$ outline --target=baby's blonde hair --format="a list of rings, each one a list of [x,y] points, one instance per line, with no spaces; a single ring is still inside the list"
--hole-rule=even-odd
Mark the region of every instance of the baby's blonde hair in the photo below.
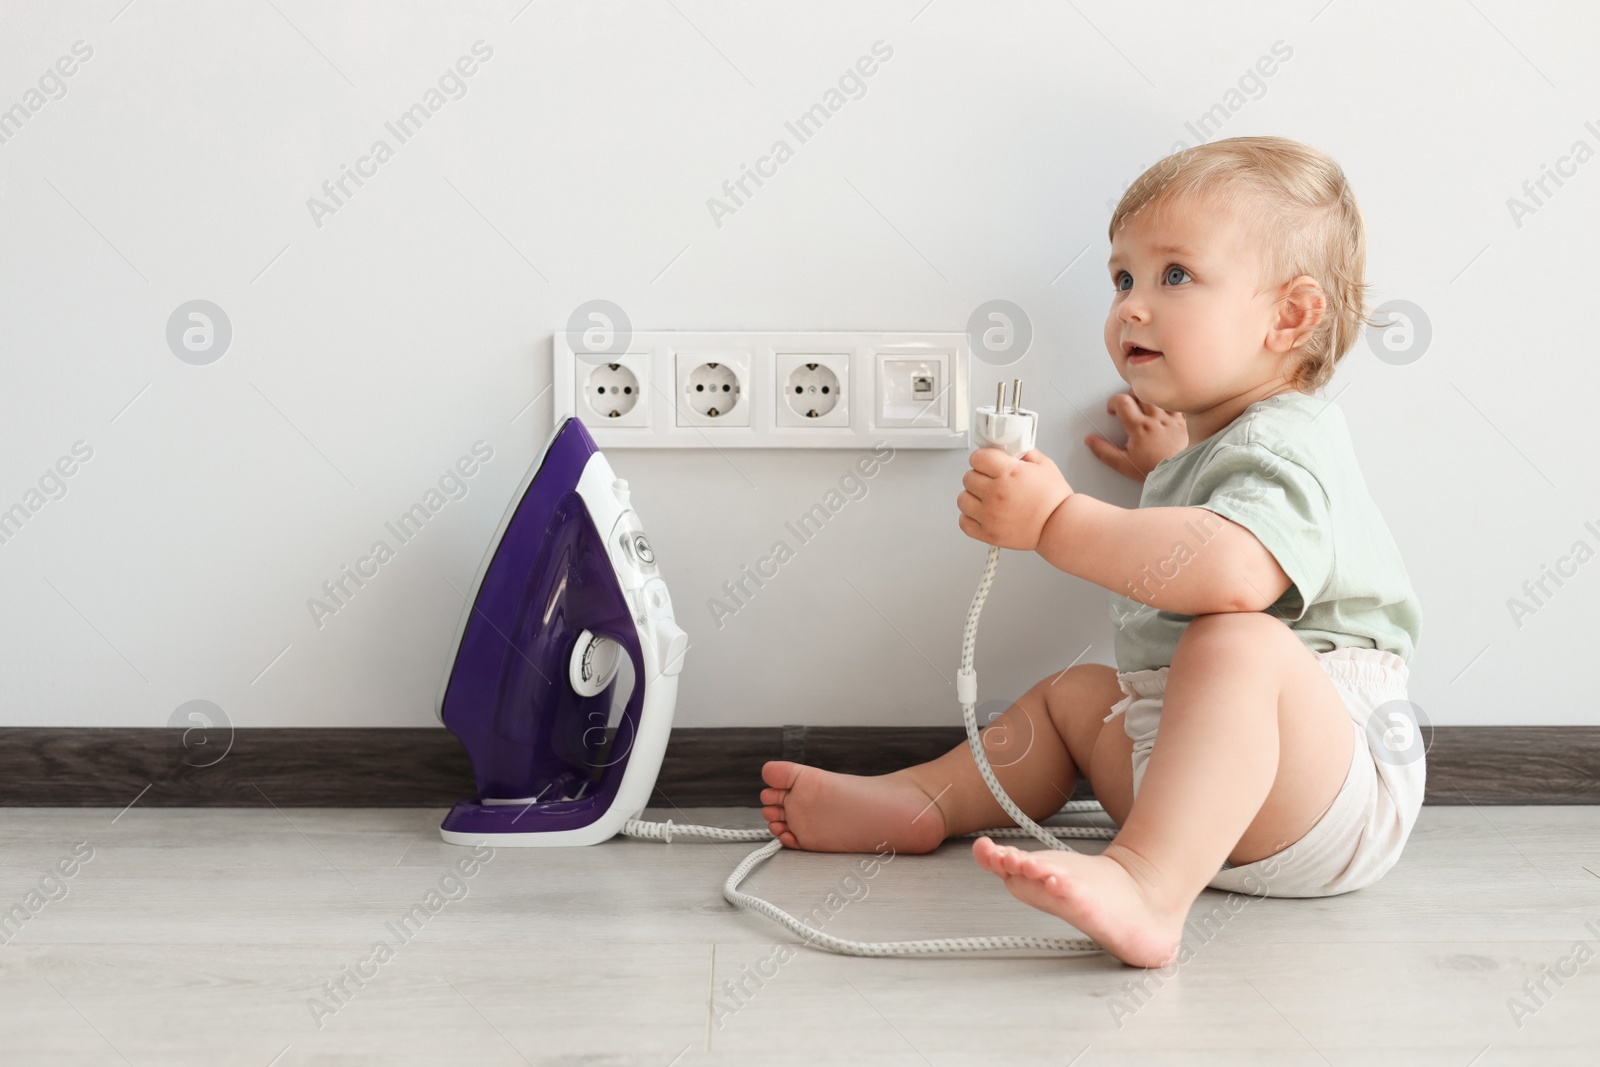
[[[1337,362],[1351,349],[1364,325],[1380,325],[1369,320],[1364,281],[1366,246],[1362,215],[1341,167],[1327,153],[1293,140],[1272,135],[1226,138],[1173,153],[1147,169],[1125,192],[1111,218],[1109,236],[1143,210],[1155,213],[1188,196],[1215,197],[1217,202],[1254,209],[1241,213],[1255,221],[1255,234],[1263,250],[1262,281],[1269,286],[1281,285],[1304,273],[1318,280],[1328,301],[1323,319],[1297,348],[1301,355],[1289,372],[1292,386],[1304,393],[1314,393],[1332,378]]]

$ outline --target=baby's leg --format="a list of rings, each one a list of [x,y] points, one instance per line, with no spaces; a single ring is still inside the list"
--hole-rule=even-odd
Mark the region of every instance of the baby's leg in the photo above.
[[[874,851],[882,841],[901,852],[929,852],[948,837],[990,827],[1014,825],[984,784],[966,741],[938,759],[886,775],[869,777],[839,774],[786,761],[769,761],[761,771],[768,786],[760,796],[770,829],[790,847],[819,851]],[[1131,744],[1118,721],[1102,726],[1101,719],[1122,695],[1112,667],[1083,664],[1041,680],[981,733],[984,748],[999,781],[1022,810],[1037,820],[1058,811],[1071,793],[1081,768],[1087,771],[1102,796],[1131,797]],[[1128,808],[1125,800],[1104,802],[1114,817]]]
[[[1100,856],[1047,852],[1024,853],[980,838],[974,849],[979,864],[1001,876],[1017,897],[1061,916],[1126,962],[1139,966],[1163,966],[1177,950],[1189,906],[1228,858],[1238,865],[1264,858],[1299,840],[1327,811],[1342,786],[1351,760],[1353,739],[1348,714],[1338,692],[1313,655],[1282,621],[1265,613],[1199,615],[1186,627],[1169,670],[1160,725],[1139,792],[1117,836]]]

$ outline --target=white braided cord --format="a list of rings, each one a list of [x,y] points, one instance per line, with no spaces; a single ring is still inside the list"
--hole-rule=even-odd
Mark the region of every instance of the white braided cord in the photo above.
[[[952,954],[997,951],[1035,950],[1073,955],[1103,952],[1103,947],[1091,939],[1020,936],[961,937],[888,942],[865,942],[828,935],[762,898],[740,891],[738,887],[754,868],[786,846],[764,829],[735,829],[629,819],[620,830],[626,836],[671,842],[673,834],[722,841],[766,841],[735,868],[723,885],[723,896],[732,904],[763,915],[799,936],[806,944],[840,954],[873,957]],[[1045,827],[1037,823],[1018,808],[999,783],[984,753],[973,700],[961,699],[963,719],[973,758],[989,790],[1018,826],[984,830],[956,836],[1001,838],[1032,837],[1056,849],[1074,851],[1060,840],[1064,837],[1109,839],[1115,836],[1114,828],[1087,826]],[[961,671],[968,692],[977,692],[973,664],[978,620],[997,569],[1000,549],[991,545],[982,577],[969,610],[963,636]],[[1071,801],[1061,811],[1068,813],[1104,812],[1097,801]]]
[[[675,835],[717,841],[766,841],[764,845],[746,856],[723,884],[723,895],[731,904],[761,914],[793,932],[808,945],[841,954],[871,957],[953,954],[998,951],[1035,950],[1060,954],[1086,954],[1102,951],[1093,940],[1026,936],[963,937],[889,942],[865,942],[828,935],[761,897],[740,891],[739,886],[754,868],[783,849],[783,843],[764,829],[735,829],[675,823],[670,819],[663,823],[629,819],[620,830],[626,836],[670,842]],[[1067,837],[1105,839],[1114,836],[1113,828],[1088,826],[1043,827],[1046,833]],[[1014,826],[962,834],[957,837],[1032,837],[1032,833]],[[1096,801],[1073,801],[1062,810],[1068,813],[1089,813],[1103,810]]]
[[[1068,851],[1074,851],[1033,820],[1014,803],[998,781],[984,751],[975,713],[975,701],[962,700],[962,712],[970,749],[979,771],[994,798],[1022,830],[1052,848]],[[971,679],[972,692],[976,691],[975,672],[973,668],[977,627],[981,611],[996,573],[1000,552],[998,546],[990,546],[985,567],[970,607],[964,630],[960,673]]]
[[[619,832],[624,836],[641,839],[660,840],[670,844],[676,835],[717,841],[746,842],[775,840],[769,830],[756,828],[739,829],[673,822],[670,818],[661,823],[636,819],[626,820]],[[1046,833],[1062,837],[1108,839],[1114,836],[1115,828],[1091,826],[1043,826]],[[1018,827],[1000,827],[951,836],[956,839],[986,836],[993,838],[1033,837],[1031,832]],[[1098,801],[1070,801],[1059,814],[1091,814],[1104,812]]]

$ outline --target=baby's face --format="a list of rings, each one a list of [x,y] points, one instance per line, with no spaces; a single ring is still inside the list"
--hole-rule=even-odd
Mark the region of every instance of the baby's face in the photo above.
[[[1265,338],[1274,320],[1275,288],[1260,291],[1263,256],[1248,228],[1222,204],[1176,200],[1157,213],[1141,212],[1123,225],[1113,239],[1109,267],[1114,293],[1105,328],[1105,342],[1119,373],[1139,399],[1174,412],[1202,411],[1277,378],[1283,357],[1266,349]],[[1141,359],[1135,345],[1161,354]]]

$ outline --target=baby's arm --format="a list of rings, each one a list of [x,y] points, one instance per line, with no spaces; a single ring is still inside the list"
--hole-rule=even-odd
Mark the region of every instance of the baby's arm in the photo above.
[[[1036,551],[1057,568],[1154,607],[1181,615],[1265,611],[1290,587],[1291,581],[1268,550],[1245,528],[1201,507],[1121,508],[1081,493],[1073,493],[1056,508],[1044,525]]]
[[[1015,458],[994,447],[975,450],[957,502],[960,528],[971,537],[997,547],[1035,551],[1059,569],[1156,608],[1183,615],[1265,611],[1290,588],[1291,580],[1270,552],[1248,529],[1204,507],[1154,507],[1125,509],[1073,491],[1050,458],[1036,449]]]

